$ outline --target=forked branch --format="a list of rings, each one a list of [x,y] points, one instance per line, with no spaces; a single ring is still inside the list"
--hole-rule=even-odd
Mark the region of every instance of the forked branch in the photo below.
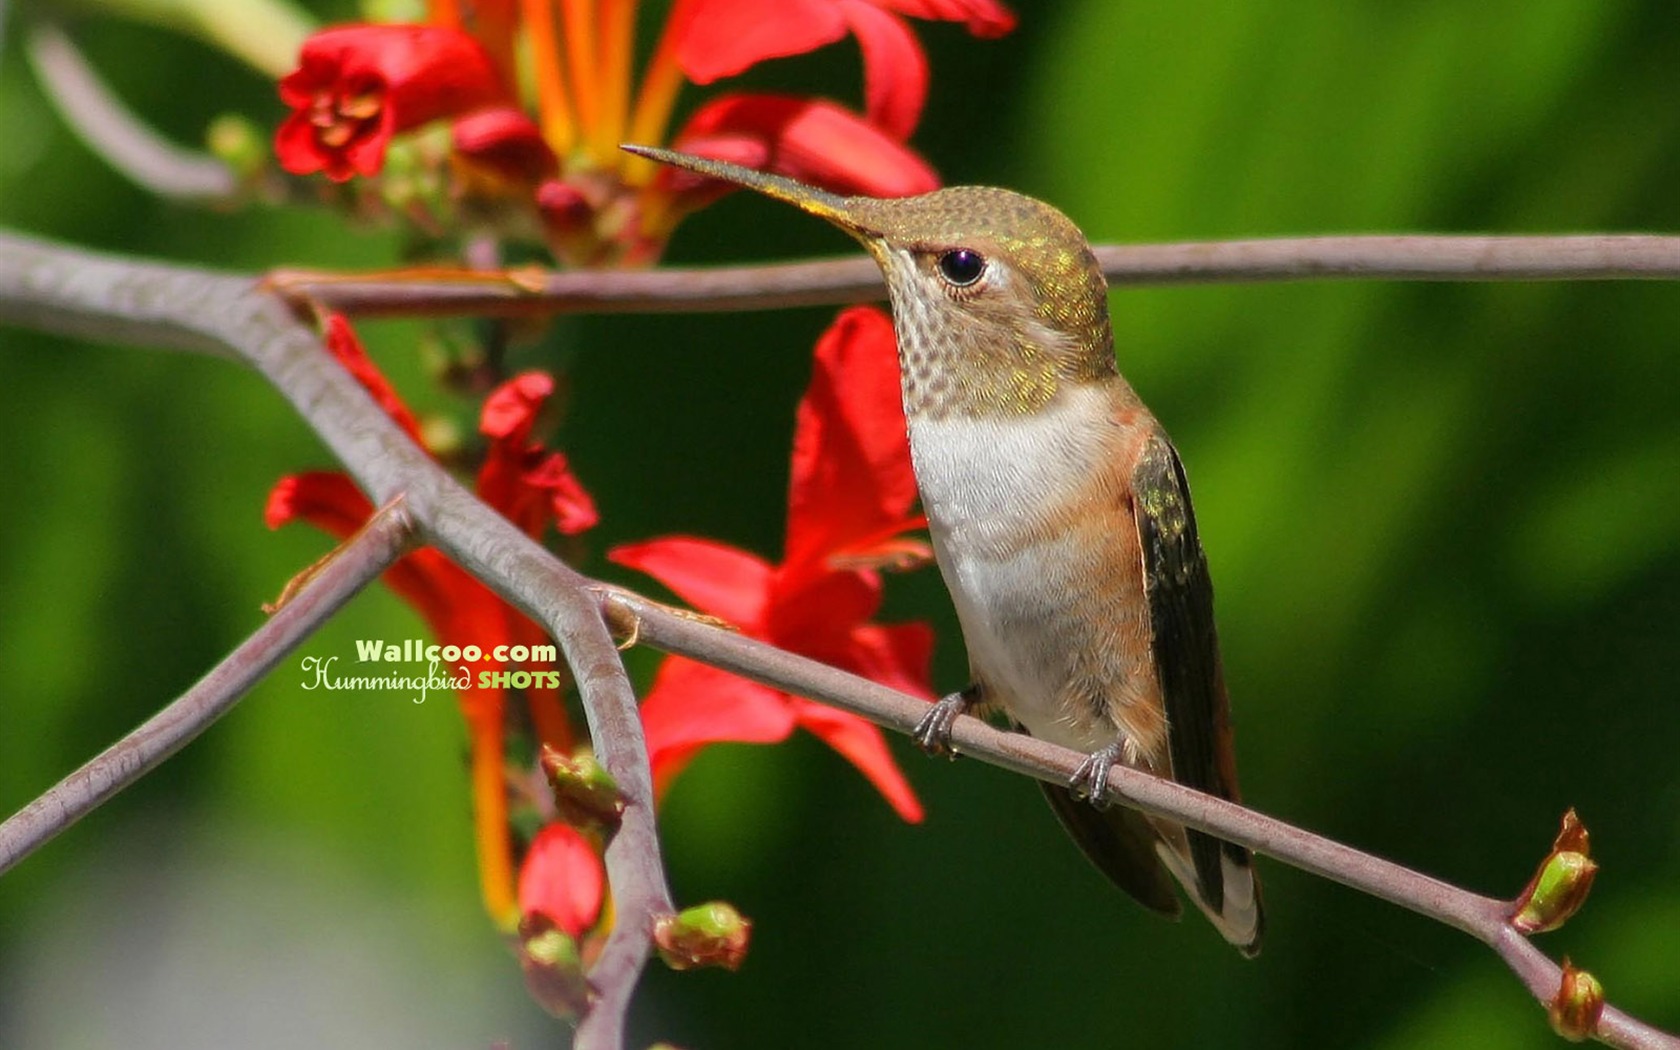
[[[606,853],[618,922],[589,976],[599,998],[578,1029],[577,1045],[587,1050],[622,1047],[624,1014],[649,950],[652,922],[672,910],[653,822],[651,781],[634,695],[608,630],[852,711],[893,730],[907,731],[926,709],[922,702],[819,663],[668,613],[653,603],[582,577],[469,493],[400,432],[279,299],[254,280],[95,254],[0,234],[0,322],[236,357],[265,374],[378,502],[403,498],[382,541],[367,543],[367,562],[339,582],[360,585],[396,554],[411,522],[418,540],[433,544],[552,632],[575,673],[599,757],[618,783],[627,803],[620,831]],[[1124,767],[1113,769],[1111,790],[1126,804],[1191,825],[1459,928],[1492,947],[1541,1002],[1557,997],[1563,972],[1511,924],[1512,902],[1480,896],[1254,812]],[[953,743],[967,755],[1041,780],[1066,781],[1083,756],[964,717],[954,728]],[[1609,1046],[1680,1050],[1680,1041],[1606,1005],[1591,1034]],[[327,582],[317,578],[278,614],[312,627],[334,608]],[[51,812],[79,796],[88,808],[109,795],[59,785],[25,810]],[[281,656],[291,635],[276,635],[244,673],[252,679]],[[215,717],[194,711],[184,740]],[[132,760],[126,742],[105,757],[118,764]]]
[[[0,874],[164,762],[228,711],[260,680],[345,603],[401,556],[414,530],[398,499],[377,512],[369,522],[316,568],[275,613],[192,688],[127,735],[0,824]]]

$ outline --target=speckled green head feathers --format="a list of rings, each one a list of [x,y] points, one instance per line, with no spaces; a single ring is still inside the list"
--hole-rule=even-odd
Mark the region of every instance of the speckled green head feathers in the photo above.
[[[842,197],[781,177],[722,162],[650,148],[626,146],[631,152],[755,190],[826,219],[858,239],[879,263],[889,286],[902,365],[906,411],[913,417],[1018,415],[1046,407],[1065,386],[1115,375],[1106,283],[1082,233],[1065,215],[1047,204],[1005,189],[956,186],[909,198]]]

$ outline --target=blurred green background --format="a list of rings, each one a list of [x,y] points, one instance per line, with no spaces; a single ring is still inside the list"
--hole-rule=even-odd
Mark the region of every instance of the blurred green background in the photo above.
[[[1246,793],[1255,807],[1475,889],[1508,896],[1524,883],[1566,807],[1578,806],[1604,867],[1586,912],[1541,945],[1594,971],[1617,1004],[1673,1031],[1680,1026],[1680,294],[1672,284],[1304,284],[1116,291],[1112,300],[1121,366],[1173,433],[1188,465],[1215,578]],[[1485,948],[1428,921],[1265,861],[1271,931],[1263,957],[1244,963],[1200,921],[1163,924],[1112,891],[1065,840],[1030,784],[972,762],[933,764],[894,742],[929,811],[924,826],[904,826],[842,761],[804,737],[779,748],[714,748],[677,782],[662,817],[672,883],[683,902],[726,897],[757,921],[752,954],[740,974],[650,972],[635,1003],[635,1040],[693,1046],[1537,1047],[1559,1045],[1520,986]],[[1102,242],[1341,232],[1671,230],[1680,225],[1680,25],[1667,0],[1250,0],[1193,4],[1021,0],[1019,32],[997,43],[926,25],[935,77],[919,144],[950,181],[1005,184],[1056,202]],[[176,760],[0,880],[0,1047],[554,1046],[566,1033],[526,1001],[516,967],[478,911],[458,716],[448,701],[304,692],[295,658]],[[309,529],[264,530],[260,509],[275,477],[329,462],[320,446],[265,384],[229,363],[4,331],[0,347],[0,813],[14,810],[187,686],[260,622],[259,604],[326,547]],[[515,362],[567,367],[575,400],[560,442],[602,507],[585,569],[644,585],[603,565],[610,544],[684,531],[778,553],[793,410],[829,310],[766,315],[571,319]],[[15,23],[0,58],[0,225],[100,248],[251,272],[276,264],[367,267],[394,259],[396,238],[304,212],[201,213],[153,200],[108,170],[65,131],[26,73]],[[131,105],[183,142],[224,110],[277,119],[272,86],[199,44],[124,22],[91,20],[76,36]],[[786,209],[732,197],[683,226],[672,259],[773,259],[846,250],[842,237]],[[964,656],[949,605],[932,571],[891,581],[885,619],[934,622],[940,687],[963,684]],[[381,589],[360,598],[298,654],[351,657],[355,638],[419,635],[411,612]],[[411,401],[470,423],[469,407],[429,388],[415,353],[416,325],[367,325],[373,351]],[[854,44],[755,70],[744,83],[859,97]]]

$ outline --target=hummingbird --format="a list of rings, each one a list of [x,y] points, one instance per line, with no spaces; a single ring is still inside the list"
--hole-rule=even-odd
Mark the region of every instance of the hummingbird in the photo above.
[[[831,222],[860,242],[883,271],[894,319],[912,464],[937,563],[957,613],[971,668],[971,685],[934,703],[912,735],[924,752],[951,754],[951,729],[959,714],[1002,712],[1018,730],[1089,755],[1068,785],[1041,784],[1056,816],[1099,871],[1147,907],[1174,918],[1181,912],[1174,879],[1224,938],[1249,957],[1258,953],[1263,924],[1259,886],[1249,850],[1181,825],[1104,803],[1110,768],[1117,761],[1231,801],[1239,800],[1228,700],[1215,631],[1211,582],[1180,457],[1164,430],[1117,369],[1104,276],[1083,234],[1067,216],[1044,202],[1004,189],[961,185],[906,198],[847,197],[729,163],[647,147],[625,146],[636,154],[760,192]]]

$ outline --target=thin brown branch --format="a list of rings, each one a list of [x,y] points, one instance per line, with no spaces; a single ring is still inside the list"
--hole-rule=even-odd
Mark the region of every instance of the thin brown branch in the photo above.
[[[1198,828],[1304,870],[1406,908],[1459,929],[1491,947],[1544,1006],[1557,994],[1563,971],[1508,922],[1514,903],[1476,894],[1265,815],[1120,764],[1110,771],[1110,794],[1128,806]],[[841,708],[906,735],[927,711],[926,702],[851,674],[725,630],[681,616],[621,589],[601,588],[602,611],[621,631],[657,648],[717,666],[769,686]],[[987,763],[1046,782],[1067,784],[1086,756],[1021,733],[1006,732],[974,717],[961,717],[952,730],[953,749]],[[1609,1046],[1642,1050],[1680,1050],[1680,1039],[1654,1028],[1611,1006],[1604,1008],[1596,1039]]]
[[[180,349],[209,350],[239,357],[267,377],[377,502],[400,496],[422,539],[432,542],[508,600],[549,628],[574,671],[600,757],[627,800],[623,821],[605,857],[615,903],[615,927],[589,976],[598,998],[577,1034],[580,1050],[618,1050],[628,1005],[650,949],[653,920],[672,911],[653,817],[651,775],[632,688],[585,580],[468,492],[403,434],[357,383],[327,355],[317,336],[282,303],[251,280],[159,264],[134,262],[19,237],[0,234],[0,321]]]
[[[66,33],[53,23],[38,23],[26,31],[26,49],[32,67],[46,95],[68,125],[88,147],[114,169],[154,195],[177,199],[217,201],[233,197],[238,185],[229,167],[210,155],[181,147],[163,138],[135,115],[109,90]]]
[[[292,270],[277,275],[284,294],[359,316],[544,316],[565,313],[726,312],[854,303],[882,298],[885,290],[877,267],[865,257],[748,266],[634,271],[526,271],[497,274],[445,269],[365,275]],[[1680,236],[1586,234],[1559,236],[1368,235],[1132,245],[1100,245],[1093,249],[1112,286],[1126,286],[1337,279],[1441,281],[1680,280]]]
[[[315,570],[288,601],[200,681],[145,722],[0,824],[0,875],[168,759],[232,708],[254,685],[353,596],[401,555],[414,529],[400,502],[389,504]]]
[[[399,431],[281,303],[248,280],[102,256],[22,238],[0,236],[0,320],[190,349],[224,346],[265,374],[377,500],[400,494],[421,535],[552,630],[576,673],[601,758],[628,798],[624,824],[606,857],[619,917],[611,940],[590,976],[600,998],[579,1032],[578,1045],[589,1050],[620,1047],[627,1001],[648,954],[652,919],[671,909],[652,818],[650,777],[633,695],[604,623],[652,644],[845,709],[904,732],[925,712],[925,703],[834,669],[663,611],[658,605],[583,579],[462,488]],[[1461,929],[1492,947],[1538,999],[1548,1001],[1557,990],[1561,971],[1506,921],[1512,903],[1480,896],[1219,799],[1118,766],[1110,773],[1114,794],[1126,804],[1191,825]],[[1083,757],[1024,735],[1005,733],[975,719],[961,719],[952,740],[963,753],[1042,780],[1066,780]],[[1680,1041],[1608,1007],[1595,1034],[1609,1046],[1677,1050]]]
[[[653,807],[653,785],[636,697],[619,653],[599,612],[594,595],[596,584],[562,563],[465,490],[452,484],[437,487],[417,515],[425,520],[427,537],[458,563],[546,627],[558,643],[578,684],[596,755],[614,779],[625,804],[621,822],[606,851],[605,860],[613,893],[615,926],[587,976],[597,997],[579,1024],[574,1043],[577,1050],[619,1050],[630,1000],[650,952],[653,920],[675,911],[665,878]],[[426,459],[428,470],[443,473]]]
[[[382,499],[401,491],[425,538],[551,631],[574,674],[600,760],[616,781],[627,805],[620,826],[604,856],[614,896],[615,926],[588,975],[596,997],[574,1040],[579,1050],[619,1050],[630,1000],[650,950],[653,920],[672,911],[654,819],[652,780],[634,692],[618,653],[583,578],[463,488],[398,429],[353,379],[326,355],[312,332],[300,325],[278,300],[248,285],[234,302],[222,304],[200,320],[204,331],[215,334],[271,380],[366,489]]]

